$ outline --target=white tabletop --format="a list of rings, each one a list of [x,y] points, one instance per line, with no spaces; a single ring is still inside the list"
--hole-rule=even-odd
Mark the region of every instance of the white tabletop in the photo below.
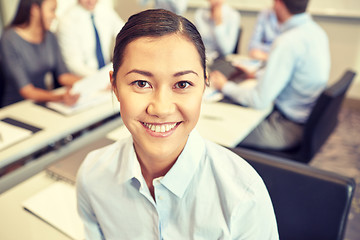
[[[43,129],[30,137],[2,150],[0,156],[0,168],[1,168],[23,157],[30,155],[38,150],[43,148],[65,137],[83,129],[106,118],[119,113],[119,103],[113,99],[108,102],[106,102],[86,110],[70,116],[66,116],[27,100],[16,103],[1,109],[0,112],[0,119],[8,117],[34,126]]]
[[[258,110],[254,109],[232,104],[218,102],[208,103],[203,103],[199,121],[196,127],[202,137],[226,147],[235,147],[239,143],[268,115],[272,108],[270,105],[267,109]]]

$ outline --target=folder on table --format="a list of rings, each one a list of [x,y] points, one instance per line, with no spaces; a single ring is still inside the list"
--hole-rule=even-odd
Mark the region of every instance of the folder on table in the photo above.
[[[0,151],[27,138],[29,137],[33,134],[41,130],[42,129],[21,121],[11,118],[4,118],[0,120]]]

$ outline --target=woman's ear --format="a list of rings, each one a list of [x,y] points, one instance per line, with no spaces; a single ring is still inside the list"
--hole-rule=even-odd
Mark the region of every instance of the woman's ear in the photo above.
[[[116,80],[114,76],[113,71],[109,71],[109,74],[111,87],[116,96],[118,101],[119,101],[119,96],[118,91],[116,87]]]

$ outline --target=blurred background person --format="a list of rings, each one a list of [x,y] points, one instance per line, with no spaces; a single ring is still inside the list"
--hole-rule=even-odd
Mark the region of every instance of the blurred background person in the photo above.
[[[253,58],[266,61],[272,44],[275,39],[280,33],[279,23],[278,22],[277,17],[273,9],[265,9],[259,13],[255,27],[251,38],[249,44],[249,56]]]
[[[214,59],[218,56],[225,56],[232,53],[238,43],[239,32],[240,30],[241,18],[240,13],[225,3],[225,0],[209,0],[210,7],[206,8],[201,8],[195,11],[194,22],[202,37],[206,48],[207,57],[210,59]]]
[[[123,26],[125,24],[112,7],[97,0],[79,0],[76,4],[70,7],[59,19],[57,29],[57,35],[62,54],[65,62],[70,71],[81,76],[88,76],[94,74],[102,67],[111,62],[111,56],[117,34]]]
[[[212,72],[210,76],[211,82],[215,88],[221,90],[226,96],[243,105],[255,108],[265,108],[274,103],[274,109],[269,116],[252,131],[239,145],[247,147],[282,150],[297,146],[301,141],[304,125],[318,97],[326,87],[330,71],[330,58],[329,41],[326,33],[312,18],[306,11],[308,0],[274,0],[274,8],[280,24],[281,33],[274,42],[265,69],[256,75],[257,79],[256,84],[250,86],[246,84],[238,84],[228,81],[223,74],[217,71]]]
[[[70,74],[62,58],[61,53],[55,35],[49,31],[51,24],[55,17],[55,12],[57,4],[56,0],[20,0],[15,16],[9,27],[7,27],[2,36],[0,44],[0,48],[4,70],[5,86],[4,95],[2,105],[5,106],[25,99],[29,99],[40,102],[50,101],[63,102],[69,105],[74,104],[79,96],[71,95],[68,90],[64,93],[55,93],[49,90],[46,84],[47,80],[54,76],[61,85],[71,87],[80,77]]]
[[[155,0],[154,3],[154,7],[152,8],[159,9],[163,9],[171,11],[179,15],[181,15],[185,13],[187,9],[188,0]],[[148,4],[150,0],[140,0],[141,5],[144,5]]]

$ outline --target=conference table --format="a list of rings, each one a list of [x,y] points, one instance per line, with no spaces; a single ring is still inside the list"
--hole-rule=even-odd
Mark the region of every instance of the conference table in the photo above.
[[[23,101],[4,108],[0,109],[0,120],[4,118],[12,118],[30,125],[37,126],[40,130],[29,137],[11,146],[0,151],[0,169],[15,163],[21,159],[30,159],[27,163],[11,172],[0,177],[0,222],[1,226],[0,239],[53,239],[78,239],[73,235],[69,234],[55,227],[25,210],[22,205],[24,201],[60,181],[49,176],[46,171],[47,167],[99,139],[105,137],[116,139],[130,135],[122,122],[119,112],[119,104],[112,96],[110,100],[72,115],[65,115],[28,100]],[[204,101],[203,101],[200,117],[196,129],[203,137],[226,147],[234,147],[254,129],[270,112],[271,108],[257,110],[233,104],[215,101]],[[45,153],[35,155],[40,151]],[[71,204],[75,204],[74,200]]]

